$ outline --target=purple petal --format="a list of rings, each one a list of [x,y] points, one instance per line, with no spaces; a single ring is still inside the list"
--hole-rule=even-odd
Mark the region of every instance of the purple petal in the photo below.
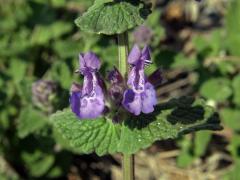
[[[142,102],[142,112],[146,114],[149,113],[153,112],[154,111],[154,107],[157,103],[157,99],[156,92],[153,86],[153,85],[148,82],[145,85],[145,89],[144,93],[141,94]]]
[[[141,55],[141,51],[139,47],[138,48],[138,44],[137,46],[136,43],[129,54],[128,59],[128,63],[132,65],[136,65],[137,63],[140,59]]]
[[[84,58],[86,63],[86,67],[90,68],[94,70],[99,70],[100,68],[100,61],[96,55],[97,54],[95,54],[92,52],[87,52],[89,53],[85,53]]]
[[[127,84],[132,88],[134,92],[138,93],[142,93],[144,90],[145,78],[144,71],[143,67],[140,67],[140,69],[137,65],[137,67],[133,67],[130,72],[128,76],[128,80]]]
[[[109,94],[111,98],[111,99],[115,105],[119,106],[121,104],[123,97],[124,88],[120,85],[116,84],[114,84],[110,86],[109,90]]]
[[[81,92],[72,92],[70,98],[70,103],[72,111],[73,112],[79,117],[80,115],[80,104]]]
[[[98,84],[100,86],[104,93],[105,94],[107,90],[106,84],[105,84],[104,80],[98,72],[95,74],[96,78],[96,84]]]
[[[84,96],[81,100],[80,105],[81,103],[80,109],[79,118],[87,119],[91,119],[99,117],[102,113],[104,109],[104,96],[101,88],[99,87],[101,86],[96,86],[95,88],[92,96]]]
[[[118,106],[121,104],[123,96],[124,88],[124,84],[122,75],[120,73],[117,68],[113,67],[115,68],[108,74],[108,79],[110,82],[110,86],[108,90],[110,96],[112,101],[114,101],[112,102]]]
[[[85,95],[90,95],[93,90],[94,86],[94,84],[96,84],[96,82],[94,83],[94,79],[96,81],[95,78],[95,73],[86,72],[84,76],[83,84],[83,88],[82,92],[83,90],[82,94]]]
[[[80,53],[79,56],[79,58],[80,70],[83,75],[86,71],[99,70],[100,68],[100,61],[97,56],[93,53],[92,52],[88,52],[84,54]]]
[[[133,33],[134,41],[138,44],[146,44],[150,43],[151,40],[153,36],[152,28],[151,30],[148,26],[142,25],[138,27]]]
[[[148,63],[152,63],[151,62],[150,50],[148,46],[145,46],[142,51],[141,54],[142,52],[141,57],[141,58],[144,62],[145,60],[145,63],[150,64]]]
[[[148,78],[147,81],[151,83],[154,87],[161,85],[162,81],[163,81],[163,77],[161,69],[160,68],[158,69],[151,74]]]
[[[123,104],[124,108],[130,112],[136,115],[139,115],[141,112],[141,105],[142,107],[141,98],[141,94],[134,93],[133,90],[129,89],[125,91],[122,104]]]
[[[115,66],[113,70],[109,72],[108,76],[108,80],[109,80],[111,84],[116,83],[122,83],[123,82],[123,78],[121,74]]]

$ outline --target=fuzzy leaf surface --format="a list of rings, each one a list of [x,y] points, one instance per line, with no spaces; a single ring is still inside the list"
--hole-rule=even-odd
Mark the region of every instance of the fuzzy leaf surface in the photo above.
[[[89,8],[87,12],[86,12],[81,16],[75,20],[76,25],[81,28],[81,30],[88,32],[100,34],[105,34],[109,35],[118,34],[122,33],[139,25],[142,24],[147,17],[150,13],[150,9],[143,4],[143,3],[126,0],[118,2],[115,1],[111,2],[107,0],[97,0],[93,6]]]
[[[159,105],[156,109],[154,113],[130,118],[123,124],[122,129],[121,136],[119,144],[119,151],[124,153],[131,154],[136,153],[140,149],[147,148],[157,140],[174,139],[182,135],[192,132],[200,130],[220,130],[219,120],[218,116],[211,107],[205,105],[204,101],[200,99],[199,100],[195,100],[189,97],[182,97],[182,98],[170,100],[170,101],[164,104]]]
[[[119,139],[120,134],[119,129],[120,131],[119,125],[115,125],[103,118],[101,118],[94,120],[80,120],[68,109],[57,113],[52,116],[52,119],[56,127],[70,143],[75,149],[76,151],[88,154],[95,151],[98,155],[111,154],[117,152],[117,146]]]
[[[185,97],[178,99],[173,99],[166,103],[157,106],[155,112],[147,115],[142,114],[139,116],[129,116],[129,118],[121,124],[114,124],[109,120],[102,118],[94,120],[80,120],[68,109],[58,112],[52,116],[52,121],[57,129],[74,147],[78,149],[78,152],[87,153],[95,152],[99,155],[110,154],[118,152],[128,154],[132,154],[137,152],[152,145],[155,141],[160,140],[173,139],[184,134],[200,130],[220,130],[219,120],[218,116],[211,107],[205,105],[204,100],[194,100],[193,98]]]

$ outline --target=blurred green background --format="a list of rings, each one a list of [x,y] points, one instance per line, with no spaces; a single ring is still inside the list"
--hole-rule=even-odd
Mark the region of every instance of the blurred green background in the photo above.
[[[89,34],[79,31],[73,22],[81,14],[92,4],[93,0],[0,0],[0,179],[67,179],[71,180],[84,179],[121,179],[121,164],[120,155],[98,157],[94,154],[88,155],[81,155],[74,149],[55,131],[48,116],[55,111],[69,106],[69,88],[72,82],[82,80],[73,73],[78,66],[78,53],[91,50],[101,58],[103,64],[101,70],[104,75],[117,64],[116,36],[101,36]],[[154,64],[147,69],[147,73],[151,73],[159,67],[163,69],[164,81],[157,90],[160,103],[172,98],[187,95],[206,98],[208,104],[218,110],[224,129],[219,132],[198,132],[177,140],[170,140],[155,143],[152,147],[136,155],[136,179],[144,180],[151,179],[217,179],[236,180],[240,179],[240,114],[240,0],[203,0],[199,3],[192,0],[147,0],[153,4],[153,12],[144,25],[129,32],[129,38],[131,46],[135,43],[142,45],[148,43],[151,47]]]

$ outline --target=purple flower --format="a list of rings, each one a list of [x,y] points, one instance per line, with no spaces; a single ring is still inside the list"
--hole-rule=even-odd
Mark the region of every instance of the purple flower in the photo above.
[[[121,74],[118,70],[115,66],[113,70],[109,72],[108,76],[108,80],[110,81],[109,93],[110,97],[114,104],[115,105],[118,107],[120,106],[122,101],[124,89],[124,80]]]
[[[46,110],[50,112],[53,110],[53,100],[56,95],[57,86],[56,82],[48,80],[42,80],[44,79],[36,81],[32,85],[32,98],[33,104],[37,106],[42,109]]]
[[[150,51],[148,47],[146,45],[141,51],[140,48],[136,45],[135,45],[129,55],[128,59],[128,63],[132,66],[129,74],[127,83],[129,87],[124,93],[122,103],[125,108],[126,109],[130,112],[136,115],[138,115],[142,112],[146,114],[154,111],[154,107],[157,103],[156,93],[154,88],[152,84],[151,83],[147,81],[147,79],[144,74],[144,68],[146,64],[150,64],[151,62]]]
[[[100,66],[100,62],[96,55],[91,52],[87,52],[89,53],[79,55],[79,61],[80,65],[79,72],[84,76],[83,85],[83,86],[78,85],[80,84],[73,83],[71,90],[70,102],[72,111],[80,118],[83,119],[90,119],[99,117],[102,113],[104,109],[104,96],[103,91],[100,85],[100,81],[97,72],[99,70]]]
[[[151,42],[153,36],[153,32],[152,31],[148,26],[142,25],[143,26],[139,26],[133,33],[134,41],[138,44],[147,44]]]

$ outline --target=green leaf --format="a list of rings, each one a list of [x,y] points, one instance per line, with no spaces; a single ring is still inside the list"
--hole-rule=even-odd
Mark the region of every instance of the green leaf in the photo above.
[[[72,74],[69,68],[66,63],[61,63],[59,67],[59,81],[61,84],[63,88],[68,89],[69,89],[70,85],[71,87]]]
[[[68,173],[69,171],[70,166],[72,165],[73,155],[72,153],[65,151],[61,151],[57,153],[54,153],[55,157],[55,162],[53,167],[48,171],[47,176],[48,178],[53,179],[59,177],[61,177]]]
[[[71,70],[69,64],[68,66],[67,62],[58,62],[54,64],[53,65],[49,71],[49,72],[54,80],[60,83],[63,88],[68,89],[71,85],[73,77],[72,74],[73,76],[73,70]]]
[[[182,97],[182,98],[170,100],[169,102],[158,106],[155,110],[155,113],[138,116],[139,117],[132,117],[132,119],[128,119],[123,125],[119,145],[119,151],[127,154],[136,153],[140,149],[147,148],[153,143],[158,140],[173,139],[184,134],[199,130],[204,130],[208,129],[213,130],[217,130],[221,129],[219,122],[218,116],[214,112],[212,108],[208,106],[206,106],[203,100],[195,100],[189,97]]]
[[[194,160],[194,156],[191,151],[192,147],[192,144],[191,139],[190,139],[187,137],[182,139],[178,142],[178,144],[181,148],[180,154],[177,157],[177,161],[176,161],[178,166],[182,168],[184,168],[190,165]]]
[[[158,45],[165,34],[165,30],[164,27],[159,25],[159,20],[161,17],[162,13],[160,9],[156,10],[158,11],[153,11],[149,17],[147,18],[146,25],[151,28],[153,32],[153,36],[159,38],[152,38],[151,46],[152,45],[154,47],[158,46]],[[158,50],[157,48],[156,50]]]
[[[69,32],[72,30],[72,25],[69,23],[63,21],[59,21],[49,25],[37,25],[34,30],[31,37],[31,42],[34,46],[35,44],[39,45],[43,45],[47,44],[50,40],[55,39],[56,39]]]
[[[177,165],[182,168],[185,168],[192,164],[192,163],[194,160],[194,156],[187,151],[181,151],[177,158]]]
[[[47,123],[47,117],[45,116],[40,112],[36,110],[31,107],[27,107],[21,111],[20,117],[19,117],[17,126],[18,136],[21,138],[23,138],[36,131],[39,130],[44,127]]]
[[[113,2],[115,0],[95,0],[94,3],[94,5],[108,3],[109,2]]]
[[[21,98],[22,103],[23,103],[27,104],[32,102],[32,95],[31,88],[33,81],[33,77],[29,76],[30,77],[26,77],[17,84],[16,85],[16,89],[18,94]]]
[[[66,6],[66,0],[51,0],[52,5],[55,7],[64,7],[65,4]]]
[[[214,100],[218,102],[220,102],[224,101],[232,95],[231,83],[228,79],[224,78],[213,78],[203,83],[200,90],[201,95],[209,99]]]
[[[240,135],[236,134],[235,133],[231,139],[230,138],[230,142],[228,148],[228,149],[234,159],[238,159],[237,158],[240,160],[239,154],[240,144]]]
[[[240,130],[240,118],[239,120],[240,115],[240,111],[237,109],[233,109],[227,108],[222,110],[221,110],[220,114],[223,121],[226,125],[234,130]]]
[[[75,20],[76,25],[81,28],[81,30],[85,31],[99,34],[101,33],[109,35],[122,33],[139,25],[142,24],[150,12],[149,8],[145,6],[145,4],[139,2],[125,1],[102,3],[107,1],[105,0],[98,0],[93,6],[89,8],[87,12],[82,15],[82,16]]]
[[[61,148],[62,149],[64,149],[72,152],[78,154],[76,153],[81,153],[81,151],[73,146],[71,146],[70,141],[67,140],[69,139],[64,138],[60,132],[56,130],[58,129],[54,128],[53,131],[53,137],[55,141]]]
[[[36,150],[34,153],[24,152],[21,155],[21,156],[24,161],[25,165],[27,168],[30,174],[34,177],[39,177],[47,173],[47,172],[54,163],[54,159],[55,160],[53,155],[44,153],[40,151]]]
[[[163,140],[171,138],[176,138],[184,134],[199,130],[209,129],[210,130],[220,130],[221,128],[218,117],[214,112],[212,108],[208,106],[206,106],[203,100],[194,100],[193,98],[185,97],[171,100],[167,103],[162,104],[156,107],[156,111],[154,113],[145,115],[141,113],[141,116],[132,116],[121,124],[114,124],[109,120],[102,118],[94,120],[80,120],[69,110],[60,111],[53,115],[52,115],[51,119],[56,128],[71,144],[78,152],[87,153],[95,152],[99,155],[110,154],[118,152],[129,154],[133,154],[140,150],[148,147],[157,140]]]
[[[233,62],[229,61],[221,61],[217,63],[217,67],[223,76],[230,74],[232,74],[236,71],[236,67],[237,67]]]
[[[74,149],[78,150],[79,152],[86,153],[90,153],[95,151],[99,155],[116,153],[120,134],[120,130],[119,125],[115,125],[104,118],[100,118],[95,120],[81,120],[76,117],[70,110],[63,110],[65,111],[58,112],[52,116],[52,120],[57,129],[62,133],[65,138],[70,141],[71,145],[75,147]]]
[[[170,67],[172,68],[176,68],[191,69],[189,70],[197,68],[199,65],[199,63],[198,63],[196,58],[189,58],[184,55],[185,54],[180,53],[179,54],[175,56],[174,61],[171,65]]]
[[[234,96],[233,101],[236,105],[240,106],[240,75],[236,75],[238,76],[235,76],[232,82],[233,84]]]
[[[8,72],[12,77],[15,83],[17,84],[22,80],[24,79],[26,70],[27,68],[27,64],[23,61],[20,59],[12,59],[10,62],[10,67],[8,71]]]
[[[208,145],[211,139],[211,133],[208,131],[200,131],[195,134],[194,145],[194,155],[198,157],[203,156],[206,151]]]
[[[239,36],[240,28],[240,20],[239,22],[240,14],[240,0],[233,0],[230,2],[230,6],[228,8],[226,18],[226,31],[227,29],[226,36],[227,34],[226,41],[226,45],[228,48],[231,54],[234,55],[239,56],[240,54],[239,48],[240,46],[240,40]]]
[[[53,47],[56,53],[62,58],[71,58],[75,57],[75,55],[79,53],[79,51],[83,49],[83,46],[84,44],[71,40],[72,39],[66,40],[66,39],[64,40],[59,40],[54,42]]]

